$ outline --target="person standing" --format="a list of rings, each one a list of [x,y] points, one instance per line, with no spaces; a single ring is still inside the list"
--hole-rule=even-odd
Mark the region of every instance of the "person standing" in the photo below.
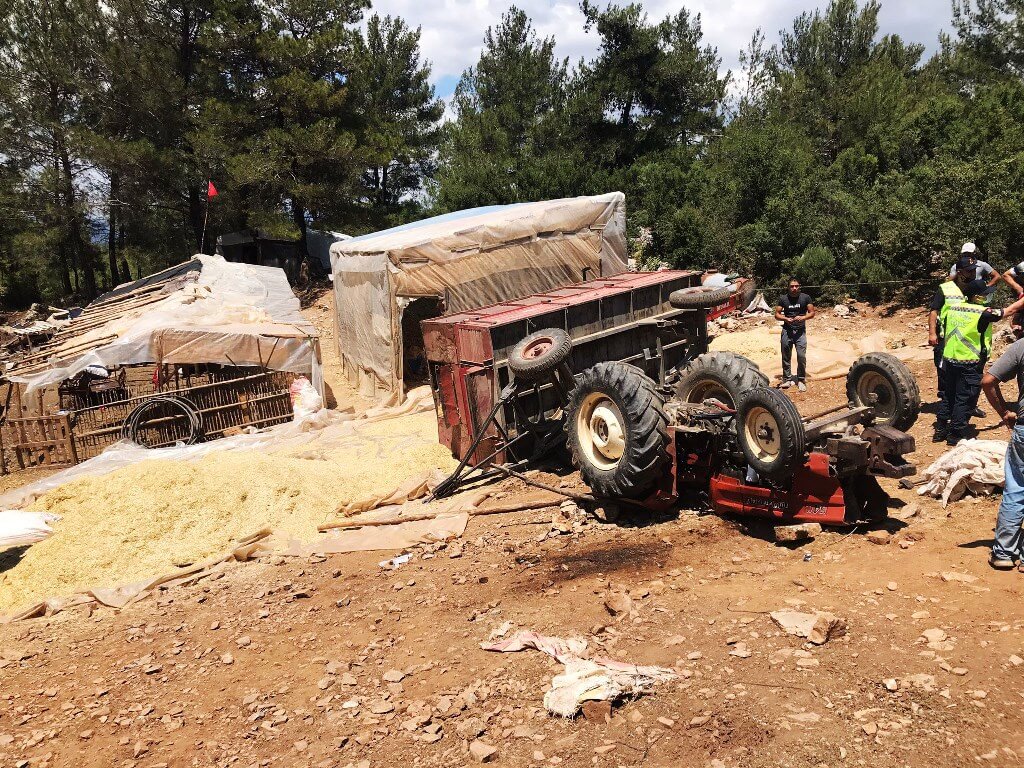
[[[986,305],[989,296],[996,290],[981,280],[972,280],[960,293],[961,299],[953,295],[948,283],[944,284],[948,298],[941,311],[940,322],[944,341],[942,367],[943,398],[939,406],[933,441],[938,442],[944,440],[950,445],[955,445],[966,435],[975,401],[982,379],[982,366],[992,345],[992,322],[1003,316],[1003,310],[990,309]]]
[[[1018,569],[1024,570],[1024,533],[1021,528],[1024,523],[1024,424],[1018,423],[1018,414],[1024,402],[1024,339],[1013,342],[992,365],[982,380],[982,386],[989,402],[1011,434],[1004,460],[1004,490],[997,515],[994,539],[989,562],[992,567],[1001,570],[1011,570],[1017,564]],[[1000,385],[1016,378],[1018,390],[1018,401],[1012,407],[1006,403]]]
[[[1023,273],[1024,262],[1000,274],[991,264],[978,258],[978,247],[973,243],[965,243],[961,250],[961,257],[969,256],[975,260],[975,270],[972,280],[982,280],[990,286],[995,286],[1000,281],[1005,282],[1019,299],[1024,292],[1017,281]],[[956,276],[957,265],[954,263],[949,269],[949,276],[950,280]]]
[[[955,304],[965,300],[963,289],[974,280],[977,272],[977,259],[969,253],[961,255],[951,271],[951,280],[942,284],[929,305],[929,343],[933,348],[933,359],[936,370],[937,382],[937,397],[940,403],[944,400],[944,382],[942,368],[944,342],[939,321],[940,314],[948,304]]]
[[[795,384],[798,390],[802,392],[806,391],[806,353],[807,349],[806,322],[816,316],[816,310],[809,295],[801,291],[801,282],[795,277],[791,277],[788,284],[788,291],[780,296],[775,306],[775,319],[783,323],[781,337],[782,368],[783,372],[780,388],[789,388]],[[791,373],[792,352],[795,347],[797,355],[797,373],[795,377]]]

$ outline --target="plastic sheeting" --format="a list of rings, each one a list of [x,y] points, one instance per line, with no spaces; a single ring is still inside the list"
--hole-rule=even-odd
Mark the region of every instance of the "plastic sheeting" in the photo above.
[[[193,258],[201,263],[201,271],[168,283],[168,293],[162,300],[120,313],[53,350],[49,367],[22,372],[16,364],[5,376],[12,381],[28,385],[28,391],[68,379],[90,366],[97,365],[109,369],[125,365],[150,363],[173,364],[208,363],[245,366],[258,366],[307,375],[322,390],[319,345],[315,328],[301,316],[299,303],[281,269],[226,262],[221,256],[198,255]]]
[[[40,512],[29,512],[18,510],[0,511],[0,552],[7,549],[30,545],[43,540],[52,535],[53,531],[48,524],[60,518],[52,514]]]
[[[621,192],[603,195],[475,209],[442,216],[331,245],[337,336],[343,371],[362,394],[396,402],[402,398],[402,314],[409,301],[421,296],[442,299],[446,312],[456,312],[518,298],[592,278],[618,274],[626,270],[625,199]]]
[[[1005,485],[1004,460],[1008,445],[1006,441],[966,439],[942,455],[923,472],[923,477],[927,482],[916,490],[921,495],[929,495],[940,499],[944,508],[949,502],[955,502],[969,492],[975,495],[988,495]]]
[[[531,647],[550,655],[565,666],[565,671],[552,679],[551,688],[545,693],[543,701],[545,708],[553,714],[565,717],[573,717],[587,700],[614,700],[625,697],[636,697],[652,690],[657,683],[674,680],[677,676],[673,670],[655,666],[640,666],[601,657],[592,659],[582,658],[587,651],[587,641],[580,638],[565,639],[543,635],[529,631],[521,631],[504,641],[480,644],[483,650],[514,653]]]

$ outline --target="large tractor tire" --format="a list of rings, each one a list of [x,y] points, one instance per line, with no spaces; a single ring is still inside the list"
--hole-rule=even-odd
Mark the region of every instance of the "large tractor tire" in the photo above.
[[[756,282],[752,279],[748,279],[746,282],[742,292],[741,302],[739,308],[740,312],[746,310],[756,296],[757,292],[757,287]]]
[[[726,351],[704,353],[679,368],[679,377],[675,386],[675,398],[688,403],[701,403],[708,399],[715,399],[734,409],[742,394],[752,389],[769,386],[769,379],[754,362],[741,355]]]
[[[921,405],[920,391],[916,380],[905,364],[897,358],[887,353],[873,352],[864,355],[855,361],[849,370],[846,382],[848,400],[858,406],[872,405],[872,394],[876,400],[873,406],[877,423],[890,426],[903,431],[910,429],[916,421],[920,413]]]
[[[736,420],[738,442],[747,461],[761,477],[777,481],[785,480],[803,463],[805,451],[805,434],[802,420],[792,401],[777,389],[758,387],[744,394],[738,404]]]
[[[654,382],[637,367],[621,362],[606,362],[597,364],[583,372],[571,396],[566,426],[570,451],[582,477],[596,495],[606,497],[642,498],[649,493],[667,470],[669,432],[663,401]]]
[[[670,293],[669,300],[671,306],[677,309],[708,309],[716,306],[728,300],[732,295],[732,289],[728,286],[713,288],[698,286],[692,287],[679,289]]]
[[[508,366],[516,378],[528,384],[544,379],[568,359],[572,346],[571,338],[565,330],[554,328],[549,328],[538,331],[525,337],[513,348],[508,357]]]

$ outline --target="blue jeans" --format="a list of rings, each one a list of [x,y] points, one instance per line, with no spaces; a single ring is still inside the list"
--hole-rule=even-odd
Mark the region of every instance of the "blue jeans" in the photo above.
[[[1008,447],[1004,463],[1005,485],[997,517],[992,555],[996,559],[1017,560],[1021,558],[1024,547],[1024,536],[1022,536],[1022,524],[1024,524],[1024,424],[1014,428]]]

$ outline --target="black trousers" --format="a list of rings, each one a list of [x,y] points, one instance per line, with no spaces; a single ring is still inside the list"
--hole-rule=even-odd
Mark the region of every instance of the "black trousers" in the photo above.
[[[984,354],[977,365],[978,371],[978,383],[973,396],[971,407],[972,414],[977,407],[978,409],[981,392],[981,387],[980,383],[984,373],[985,366],[987,363],[988,355]]]
[[[781,345],[783,381],[806,382],[806,367],[807,339],[805,330],[791,332],[783,328],[781,336]],[[791,374],[792,350],[796,348],[797,364],[797,374],[795,378]]]
[[[981,365],[976,362],[961,363],[943,360],[942,367],[943,398],[939,405],[937,420],[939,429],[947,429],[952,437],[964,437],[973,411],[976,404],[981,380]]]
[[[933,358],[936,371],[937,381],[937,395],[940,402],[943,397],[943,379],[942,366],[944,343],[944,339],[940,336],[938,343],[933,349]]]

